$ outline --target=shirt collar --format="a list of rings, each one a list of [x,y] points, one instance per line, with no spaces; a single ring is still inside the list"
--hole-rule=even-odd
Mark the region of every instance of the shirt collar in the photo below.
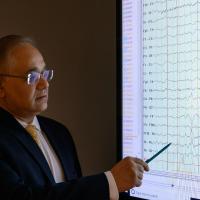
[[[30,122],[30,124],[35,126],[37,129],[41,131],[41,130],[37,117],[35,116],[32,122],[31,124]],[[27,128],[25,127],[29,124],[25,122],[20,119],[16,118],[15,119],[25,128]]]

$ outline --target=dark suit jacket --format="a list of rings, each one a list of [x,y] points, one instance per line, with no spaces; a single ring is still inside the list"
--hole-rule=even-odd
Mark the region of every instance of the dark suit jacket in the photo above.
[[[51,119],[41,116],[37,116],[40,125],[42,130],[46,135],[61,162],[64,172],[66,182],[60,183],[55,183],[54,179],[47,162],[40,149],[23,127],[17,122],[13,116],[1,108],[0,109],[0,200],[81,200],[109,200],[109,187],[107,179],[104,173],[91,176],[83,177],[82,176],[81,170],[76,151],[72,138],[68,130],[61,124]],[[120,200],[129,199],[126,193],[122,193],[120,196]]]
[[[104,173],[92,176],[82,177],[81,171],[74,144],[69,131],[62,125],[54,120],[39,116],[37,117],[42,130],[46,135],[61,162],[66,180],[66,182],[56,184],[49,167],[42,153],[31,137],[21,125],[16,121],[14,117],[4,110],[0,108],[0,199],[5,200],[72,200],[82,199],[89,200],[109,200],[109,188],[107,180]]]

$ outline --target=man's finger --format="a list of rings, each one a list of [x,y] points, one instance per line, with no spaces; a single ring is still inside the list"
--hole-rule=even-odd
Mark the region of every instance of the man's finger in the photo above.
[[[138,179],[142,180],[143,178],[143,173],[139,172],[137,175]]]
[[[143,166],[145,171],[149,171],[149,167],[147,163],[142,160],[138,158],[133,158],[135,162]]]
[[[144,167],[142,165],[138,164],[137,165],[138,171],[142,172],[143,174],[144,172]]]
[[[142,185],[142,182],[139,178],[136,183],[136,187],[138,187]]]

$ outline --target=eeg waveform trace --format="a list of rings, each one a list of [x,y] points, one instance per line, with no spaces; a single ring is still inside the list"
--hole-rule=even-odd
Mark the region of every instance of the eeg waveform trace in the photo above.
[[[142,42],[143,54],[142,52],[143,68],[142,76],[143,78],[143,132],[144,130],[143,142],[144,158],[149,158],[166,144],[171,142],[172,144],[170,148],[151,163],[151,169],[158,171],[165,171],[170,174],[174,173],[178,175],[182,174],[186,175],[199,176],[200,172],[200,1],[174,0],[161,1],[157,0],[143,0],[143,17]]]

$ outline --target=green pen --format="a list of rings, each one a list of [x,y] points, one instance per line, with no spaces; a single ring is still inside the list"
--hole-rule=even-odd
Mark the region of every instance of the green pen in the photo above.
[[[159,151],[154,155],[150,158],[145,161],[147,163],[148,163],[150,162],[154,159],[165,150],[173,143],[170,143],[168,144]]]

